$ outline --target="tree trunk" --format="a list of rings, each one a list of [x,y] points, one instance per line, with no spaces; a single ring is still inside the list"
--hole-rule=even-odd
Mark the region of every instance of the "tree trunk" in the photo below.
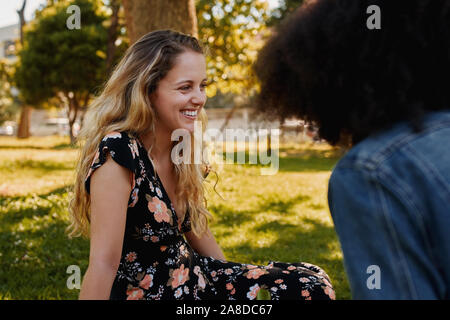
[[[111,0],[109,6],[112,10],[112,14],[110,20],[110,25],[108,29],[107,57],[106,60],[106,69],[108,76],[111,72],[113,67],[114,59],[116,51],[116,43],[119,24],[119,12],[121,5],[119,0]]]
[[[21,111],[18,129],[17,133],[17,137],[21,139],[29,138],[31,134],[30,133],[31,114],[33,109],[29,106],[26,105],[22,106]]]
[[[197,37],[197,21],[195,5],[195,0],[122,0],[125,16],[128,34],[131,45],[141,37],[149,32],[161,29],[170,29],[192,35]]]
[[[76,142],[76,138],[74,134],[74,125],[77,119],[78,113],[80,109],[79,101],[76,95],[72,92],[59,92],[57,95],[63,106],[67,111],[67,117],[69,124],[68,132],[70,139],[70,143],[74,146]]]
[[[66,110],[68,110],[68,114],[67,114],[69,122],[69,129],[70,143],[75,146],[76,141],[73,130],[74,130],[74,125],[76,121],[79,109],[79,103],[77,98],[75,94],[71,94],[73,95],[67,95],[69,108]]]
[[[25,20],[24,13],[27,0],[24,0],[23,3],[22,8],[19,10],[17,10],[18,16],[19,14],[20,30],[20,40],[22,47],[23,45],[24,40],[23,37],[23,28],[26,22]]]
[[[238,104],[236,103],[234,103],[232,108],[231,109],[228,113],[220,129],[221,132],[223,132],[226,127],[234,114],[234,113],[238,108]]]
[[[22,139],[25,138],[29,138],[31,134],[30,135],[30,130],[31,114],[32,110],[31,106],[26,105],[22,104],[20,117],[17,134],[17,137]],[[25,23],[24,13],[26,4],[26,0],[24,0],[21,10],[16,10],[19,16],[20,26],[20,40],[22,47],[24,42],[23,35],[23,28],[26,22]]]
[[[91,97],[89,93],[88,92],[84,99],[83,104],[79,111],[79,123],[80,125],[79,130],[81,130],[83,126],[84,122],[84,118],[86,113],[88,109],[88,104],[90,100]]]

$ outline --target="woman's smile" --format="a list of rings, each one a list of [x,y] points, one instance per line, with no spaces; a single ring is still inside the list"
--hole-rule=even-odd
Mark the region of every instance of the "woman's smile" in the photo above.
[[[199,109],[184,109],[179,112],[187,119],[192,120],[196,120],[197,118],[198,113]]]

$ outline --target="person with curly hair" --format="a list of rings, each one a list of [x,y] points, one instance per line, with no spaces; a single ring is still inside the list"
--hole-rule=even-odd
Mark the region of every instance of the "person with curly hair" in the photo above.
[[[354,299],[450,299],[450,293],[450,145],[450,0],[413,0],[403,1],[381,0],[318,0],[305,2],[300,8],[281,24],[260,52],[254,67],[261,84],[258,104],[261,112],[281,119],[295,116],[319,126],[319,136],[331,144],[350,147],[348,151],[334,168],[329,183],[328,198],[330,210],[344,255],[344,263]],[[379,28],[368,28],[368,19],[374,19],[373,13],[368,8],[373,5],[378,6]]]

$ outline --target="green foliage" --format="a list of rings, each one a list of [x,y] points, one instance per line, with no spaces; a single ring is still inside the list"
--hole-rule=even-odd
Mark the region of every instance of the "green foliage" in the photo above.
[[[36,17],[25,30],[25,45],[19,52],[19,64],[15,75],[15,79],[20,90],[21,98],[27,103],[37,105],[62,92],[84,93],[93,91],[102,81],[102,75],[104,71],[104,66],[106,43],[106,29],[103,25],[106,17],[99,9],[98,1],[83,0],[55,1],[36,13]],[[81,28],[71,30],[65,25],[71,13],[67,13],[68,6],[73,4],[79,6],[81,13]]]
[[[199,38],[208,49],[209,53],[207,60],[208,75],[213,81],[209,88],[209,96],[214,95],[219,88],[223,92],[232,92],[242,94],[242,90],[253,88],[255,81],[251,76],[250,67],[256,57],[257,51],[263,44],[263,39],[266,34],[265,22],[268,18],[268,1],[234,0],[197,0],[196,7],[198,20]]]
[[[273,26],[279,23],[293,12],[299,7],[301,6],[304,1],[305,0],[280,0],[279,2],[279,6],[272,11],[274,12],[271,12],[271,16],[269,20],[267,22],[267,26]]]
[[[88,241],[81,239],[68,240],[65,233],[65,228],[68,224],[66,209],[68,201],[68,190],[62,187],[47,194],[32,195],[16,197],[3,197],[0,201],[0,235],[1,251],[0,260],[2,261],[0,269],[0,299],[77,299],[77,290],[69,290],[66,285],[67,275],[66,270],[69,265],[78,265],[84,273],[87,267],[86,253],[90,250]]]
[[[12,73],[12,66],[5,60],[0,60],[0,126],[4,122],[8,120],[12,120],[18,111],[19,107],[17,100],[11,95],[12,83],[11,75]]]

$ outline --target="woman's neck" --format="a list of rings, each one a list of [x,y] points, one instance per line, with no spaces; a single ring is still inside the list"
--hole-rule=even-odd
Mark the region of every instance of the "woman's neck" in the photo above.
[[[144,148],[148,151],[150,150],[149,156],[154,160],[160,163],[170,160],[172,144],[171,135],[161,132],[153,133],[151,132],[147,134],[140,137],[141,142],[144,144]]]

